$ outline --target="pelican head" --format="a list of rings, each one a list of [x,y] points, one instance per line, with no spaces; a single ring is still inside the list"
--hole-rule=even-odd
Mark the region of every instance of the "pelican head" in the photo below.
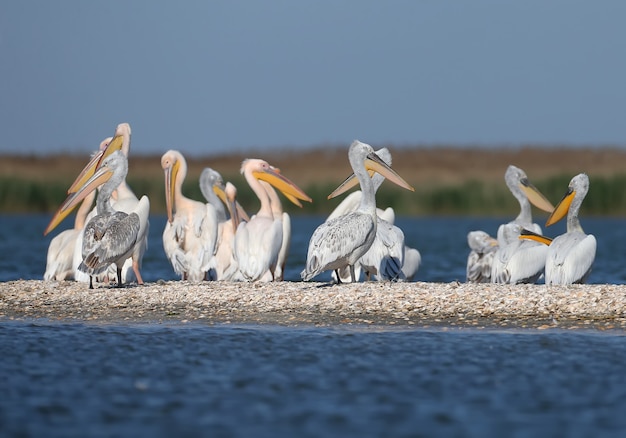
[[[161,165],[165,175],[165,188],[166,206],[168,217],[168,221],[172,224],[175,211],[175,198],[178,184],[179,189],[186,174],[187,167],[185,158],[179,151],[173,150],[169,150],[161,157]],[[178,182],[179,177],[181,182]]]
[[[250,172],[254,178],[267,182],[280,191],[292,202],[300,207],[301,205],[298,200],[312,202],[312,199],[295,184],[281,174],[280,169],[274,167],[262,159],[247,159],[242,162],[241,173]]]
[[[570,210],[570,206],[575,198],[582,200],[587,194],[589,187],[589,179],[587,175],[583,173],[581,173],[572,178],[563,197],[554,209],[552,213],[547,219],[546,226],[552,225],[560,220],[567,215]]]
[[[520,199],[518,195],[524,196],[534,205],[538,208],[549,213],[553,213],[554,207],[540,191],[531,183],[523,170],[513,165],[509,165],[505,173],[505,181],[507,185],[516,198]]]
[[[390,167],[391,159],[389,151],[385,148],[376,151],[369,145],[356,140],[352,144],[350,148],[350,156],[355,156],[364,157],[364,165],[371,178],[374,173],[377,173],[399,186],[411,191],[416,190],[410,185]],[[335,189],[327,198],[331,199],[345,192],[360,183],[353,172],[337,189]],[[381,155],[378,154],[380,151]]]

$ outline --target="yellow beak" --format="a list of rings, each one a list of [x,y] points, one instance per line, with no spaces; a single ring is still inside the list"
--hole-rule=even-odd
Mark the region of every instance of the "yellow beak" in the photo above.
[[[94,155],[78,176],[68,190],[68,194],[76,192],[79,187],[83,186],[88,179],[95,173],[95,171],[100,165],[103,160],[117,150],[121,150],[123,138],[120,134],[111,140],[105,148]]]
[[[526,229],[522,229],[519,238],[521,240],[532,240],[544,244],[548,246],[550,245],[553,239],[549,237],[538,234]]]
[[[551,214],[554,210],[554,207],[540,191],[525,178],[520,182],[520,187],[525,194],[530,202],[538,208]]]
[[[296,205],[302,206],[298,200],[304,200],[302,201],[312,202],[312,199],[296,185],[284,176],[276,169],[271,168],[263,171],[256,171],[252,172],[253,176],[258,179],[267,182],[277,189],[292,202]]]
[[[554,209],[552,213],[548,218],[546,222],[546,226],[552,225],[560,220],[567,215],[570,206],[573,200],[576,193],[575,190],[568,187],[568,189],[561,201],[557,205]]]

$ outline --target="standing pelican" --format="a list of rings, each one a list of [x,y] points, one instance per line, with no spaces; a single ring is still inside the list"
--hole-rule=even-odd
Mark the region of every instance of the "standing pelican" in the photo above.
[[[78,236],[82,234],[87,218],[95,197],[95,191],[89,194],[82,202],[75,216],[74,228],[65,230],[53,238],[50,243],[48,249],[46,270],[44,274],[44,280],[55,280],[60,281],[74,278],[73,260],[75,251],[75,246]]]
[[[567,215],[567,228],[565,233],[553,239],[547,248],[547,255],[545,269],[545,280],[547,285],[565,285],[585,282],[590,273],[595,257],[597,244],[595,236],[584,233],[578,217],[580,208],[589,188],[589,177],[582,173],[573,177],[564,196],[546,222],[547,227],[557,222]],[[532,239],[540,241],[546,241],[539,239]],[[534,237],[524,236],[531,239]]]
[[[469,246],[471,251],[468,257],[466,269],[466,281],[472,283],[490,283],[493,258],[498,248],[498,241],[492,237],[487,233],[483,231],[470,231],[467,236]]]
[[[216,247],[218,228],[217,214],[214,206],[187,198],[182,193],[182,185],[187,173],[187,167],[186,160],[180,152],[175,150],[169,150],[161,157],[161,164],[165,174],[165,193],[168,218],[163,234],[163,243],[165,252],[174,270],[182,279],[197,282],[204,280],[208,271],[214,267],[214,252]]]
[[[204,198],[215,207],[218,220],[218,234],[215,253],[215,267],[208,273],[211,280],[230,280],[236,278],[237,266],[234,251],[234,236],[240,219],[248,221],[249,217],[236,200],[237,189],[229,182],[224,184],[222,176],[214,169],[206,167],[201,174],[199,185]],[[229,220],[227,217],[226,210],[228,211]]]
[[[356,211],[323,223],[315,231],[310,239],[305,270],[301,273],[302,280],[307,281],[326,270],[335,270],[349,265],[352,283],[356,281],[354,265],[367,251],[376,237],[377,223],[376,207],[374,186],[367,171],[375,171],[402,187],[415,190],[407,183],[378,156],[370,145],[355,140],[351,145],[349,151],[349,161],[354,173],[360,184],[362,195],[359,206]]]
[[[535,283],[544,272],[547,249],[544,245],[531,241],[518,239],[520,229],[527,229],[541,234],[541,226],[532,222],[531,203],[537,207],[547,212],[552,212],[554,208],[550,202],[530,183],[524,171],[516,166],[510,165],[505,174],[505,181],[511,192],[520,204],[520,213],[514,220],[499,227],[497,236],[498,248],[494,256],[491,272],[491,282],[496,283],[506,283],[510,284],[527,283]]]
[[[115,151],[102,161],[93,175],[74,193],[69,196],[62,208],[70,209],[98,187],[100,187],[96,202],[98,214],[89,220],[84,230],[82,252],[83,260],[78,270],[90,274],[90,278],[107,270],[110,264],[114,263],[117,268],[117,287],[123,287],[121,272],[125,260],[131,256],[140,228],[140,219],[137,213],[133,212],[129,214],[114,210],[110,203],[110,199],[114,191],[126,176],[128,169],[127,160],[121,151]],[[91,280],[89,288],[94,288]]]
[[[283,239],[289,236],[283,236],[283,224],[281,219],[275,217],[270,196],[260,181],[265,181],[278,189],[289,199],[298,205],[297,199],[312,202],[311,198],[307,195],[293,183],[283,176],[280,171],[262,159],[247,159],[242,162],[241,171],[250,187],[258,198],[261,204],[259,211],[247,222],[240,223],[236,232],[235,239],[236,258],[239,266],[240,273],[246,281],[274,280],[274,273],[271,269],[276,266],[282,245]]]
[[[376,236],[368,251],[364,254],[355,266],[355,278],[358,279],[362,268],[368,281],[372,279],[391,281],[407,280],[405,272],[412,278],[418,269],[421,261],[421,256],[417,250],[405,246],[404,233],[400,228],[394,225],[395,213],[390,207],[385,210],[377,208],[377,223]],[[352,193],[332,212],[327,221],[355,210],[359,207],[355,202],[356,198],[360,201],[363,192],[359,190]],[[328,197],[334,197],[344,192],[359,181],[351,175],[342,185]],[[348,266],[337,270],[333,274],[333,278],[340,277],[337,281],[348,282],[352,279]],[[391,154],[387,148],[382,148],[374,152],[390,167],[392,160]],[[370,171],[375,194],[383,182],[385,177],[375,172]],[[409,264],[404,268],[405,256],[408,252],[409,256]]]

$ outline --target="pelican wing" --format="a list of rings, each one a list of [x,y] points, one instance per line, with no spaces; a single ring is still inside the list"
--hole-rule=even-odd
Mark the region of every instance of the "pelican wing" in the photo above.
[[[534,241],[516,239],[506,246],[500,246],[495,255],[493,262],[491,276],[492,282],[499,283],[515,284],[524,283],[535,283],[543,273],[545,266],[548,246]]]
[[[404,259],[404,234],[399,228],[394,226],[383,220],[378,220],[376,235],[374,241],[368,250],[361,258],[359,262],[363,269],[365,271],[379,280],[401,280],[405,279],[402,271],[402,267]]]
[[[355,212],[323,223],[314,232],[309,242],[306,269],[301,273],[303,280],[308,281],[323,271],[337,269],[348,265],[352,265],[366,252],[374,238],[376,226],[369,216]]]
[[[555,238],[549,248],[548,257],[546,263],[546,284],[571,284],[584,282],[590,271],[595,258],[597,242],[593,235],[587,235],[581,232],[570,232]]]

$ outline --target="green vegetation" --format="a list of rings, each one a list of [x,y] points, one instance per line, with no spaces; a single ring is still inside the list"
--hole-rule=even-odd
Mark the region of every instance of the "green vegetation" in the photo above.
[[[385,182],[377,195],[379,207],[393,207],[398,215],[511,215],[517,212],[517,202],[511,195],[504,183],[492,184],[473,180],[461,185],[416,186],[416,192],[410,192]],[[66,196],[67,181],[35,181],[11,177],[0,177],[0,213],[54,212]],[[596,215],[626,215],[626,173],[608,177],[591,178],[590,190],[583,204],[583,214]],[[292,205],[283,197],[285,210],[293,214],[328,214],[344,197],[327,200],[327,195],[337,186],[330,184],[314,184],[303,188],[314,200],[313,204],[303,203],[302,209]],[[149,195],[152,213],[165,213],[164,189],[162,179],[147,180],[130,178],[129,184],[137,194]],[[555,206],[564,194],[571,175],[560,175],[544,180],[536,181],[536,185]],[[249,190],[241,177],[237,175],[229,179],[240,188],[238,195],[239,202],[249,211],[254,212],[259,204],[253,192]],[[182,189],[185,194],[194,199],[203,199],[197,183],[187,182]]]

